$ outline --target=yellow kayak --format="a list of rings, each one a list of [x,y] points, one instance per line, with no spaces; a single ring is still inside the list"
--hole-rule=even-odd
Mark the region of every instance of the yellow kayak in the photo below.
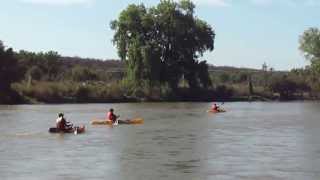
[[[118,120],[118,124],[143,124],[144,122],[145,121],[141,118],[133,118],[135,119],[123,120]],[[111,125],[113,124],[111,120],[92,120],[91,123],[93,125]]]

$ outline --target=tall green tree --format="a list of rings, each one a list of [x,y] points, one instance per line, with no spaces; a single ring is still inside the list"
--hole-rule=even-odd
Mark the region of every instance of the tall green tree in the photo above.
[[[201,62],[197,59],[202,56],[205,51],[214,49],[214,42],[215,34],[211,26],[194,15],[194,11],[195,5],[189,0],[183,0],[179,2],[175,2],[171,0],[161,0],[159,4],[148,9],[143,4],[139,5],[130,5],[124,10],[120,14],[119,18],[111,22],[111,27],[115,32],[113,41],[118,49],[118,53],[121,59],[127,62],[127,73],[128,79],[132,80],[134,84],[140,86],[146,82],[151,85],[159,83],[167,83],[173,90],[177,89],[179,81],[183,75],[189,83],[189,87],[196,88],[200,86],[207,87],[210,85],[210,81],[206,62]]]
[[[300,37],[300,45],[299,49],[303,52],[305,56],[311,63],[311,67],[318,73],[320,73],[320,32],[319,28],[310,28],[304,32]]]

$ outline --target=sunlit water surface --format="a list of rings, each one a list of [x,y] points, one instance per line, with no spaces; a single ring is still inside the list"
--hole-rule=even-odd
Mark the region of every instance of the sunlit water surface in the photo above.
[[[156,180],[160,179],[169,180],[175,179],[188,180],[217,179],[221,180],[246,179],[269,180],[279,179],[292,180],[320,180],[320,104],[308,102],[293,102],[291,103],[227,103],[223,105],[228,113],[212,114],[205,112],[211,104],[207,103],[146,103],[61,105],[38,105],[0,106],[0,179],[17,180],[54,180],[58,179],[77,180],[93,179],[128,180]],[[144,125],[91,126],[89,122],[93,119],[105,117],[105,112],[112,107],[124,118],[142,117],[145,121]],[[70,134],[51,134],[47,131],[49,127],[53,126],[58,112],[64,112],[67,119],[76,124],[85,124],[87,128],[86,133],[78,135]]]

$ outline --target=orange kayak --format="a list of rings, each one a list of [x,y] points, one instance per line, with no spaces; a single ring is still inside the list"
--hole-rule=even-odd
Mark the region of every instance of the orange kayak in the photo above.
[[[143,124],[144,122],[145,121],[141,118],[134,118],[136,119],[122,120],[118,120],[118,124]],[[91,123],[93,125],[111,125],[113,124],[111,120],[92,120]]]
[[[211,113],[222,113],[227,111],[223,109],[215,110],[213,110],[211,109],[206,112]]]

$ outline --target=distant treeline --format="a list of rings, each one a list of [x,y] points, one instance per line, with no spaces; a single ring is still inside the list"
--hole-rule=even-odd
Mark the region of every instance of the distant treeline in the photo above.
[[[313,75],[314,73],[309,67],[305,69],[295,69],[289,72],[283,71],[276,71],[265,67],[259,70],[242,68],[209,66],[208,70],[212,86],[205,89],[201,88],[191,91],[190,92],[188,83],[181,77],[179,84],[179,92],[174,94],[170,93],[166,88],[155,87],[151,90],[140,88],[142,89],[136,89],[133,93],[126,83],[126,66],[125,62],[118,60],[83,59],[78,57],[62,57],[56,52],[35,53],[23,51],[15,52],[11,48],[7,48],[1,43],[0,49],[1,81],[0,90],[1,94],[0,99],[2,103],[62,103],[66,102],[70,103],[85,102],[121,102],[147,100],[158,101],[187,100],[191,101],[242,100],[270,100],[277,99],[318,98],[319,86],[318,79]]]
[[[95,100],[103,101],[121,100],[125,100],[121,94],[119,81],[124,78],[124,63],[117,60],[109,60],[105,61],[94,59],[85,59],[77,57],[61,57],[58,53],[53,51],[36,53],[24,51],[16,52],[10,48],[6,48],[0,40],[0,82],[0,103],[29,103],[46,102],[50,103],[69,102],[85,102],[90,100],[90,97]]]

